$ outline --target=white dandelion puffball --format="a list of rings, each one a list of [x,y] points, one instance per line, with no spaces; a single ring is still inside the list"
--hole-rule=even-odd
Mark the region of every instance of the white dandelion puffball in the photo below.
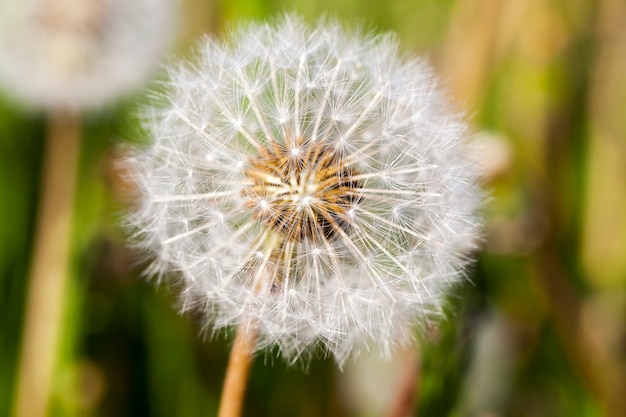
[[[18,99],[34,107],[79,109],[89,107],[100,106],[133,88],[147,77],[169,44],[173,30],[172,8],[170,0],[1,0],[0,5],[0,85]]]
[[[226,44],[206,39],[199,47],[196,63],[172,65],[163,87],[154,97],[162,104],[145,110],[145,127],[154,143],[126,160],[141,196],[130,220],[138,244],[157,256],[152,273],[174,272],[179,278],[186,307],[201,308],[211,330],[248,322],[255,330],[258,350],[273,346],[289,361],[310,353],[318,346],[333,354],[339,364],[375,346],[385,354],[412,341],[414,328],[440,315],[446,293],[461,277],[476,244],[479,222],[476,212],[481,202],[475,171],[468,157],[467,128],[462,116],[451,109],[426,61],[399,56],[395,38],[347,32],[340,24],[326,18],[312,28],[290,14],[270,24],[247,24],[231,31]]]

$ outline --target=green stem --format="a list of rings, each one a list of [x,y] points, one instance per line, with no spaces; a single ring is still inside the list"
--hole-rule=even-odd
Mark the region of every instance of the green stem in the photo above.
[[[62,316],[68,276],[68,270],[70,254],[71,230],[80,142],[80,119],[77,114],[64,111],[51,112],[49,119],[49,128],[45,145],[38,214],[24,320],[21,349],[13,411],[13,417],[43,417],[47,415],[49,401],[51,396],[53,373],[58,355],[60,337],[62,329]]]

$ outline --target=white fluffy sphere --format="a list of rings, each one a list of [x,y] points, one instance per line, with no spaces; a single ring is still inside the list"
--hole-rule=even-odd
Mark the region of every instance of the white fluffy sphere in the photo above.
[[[170,42],[173,23],[173,8],[170,0],[5,0],[0,3],[0,85],[18,99],[34,107],[78,109],[102,105],[135,87],[147,77]]]
[[[206,39],[199,46],[196,62],[171,66],[162,91],[154,94],[162,104],[146,109],[145,126],[154,143],[127,160],[141,194],[137,209],[130,217],[139,245],[156,255],[154,271],[179,276],[185,306],[203,309],[209,328],[217,329],[245,322],[256,329],[259,349],[274,346],[290,361],[321,347],[333,354],[339,364],[376,344],[386,354],[412,340],[415,325],[423,325],[440,314],[446,293],[461,279],[477,240],[479,219],[476,213],[483,197],[476,184],[477,172],[468,158],[467,127],[461,116],[451,108],[426,61],[398,55],[395,38],[346,31],[335,21],[323,20],[312,28],[295,16],[285,16],[270,24],[247,24],[231,31],[225,44]]]

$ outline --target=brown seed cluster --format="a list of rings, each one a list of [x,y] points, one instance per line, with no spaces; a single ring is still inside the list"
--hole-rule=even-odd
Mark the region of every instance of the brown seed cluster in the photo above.
[[[41,8],[36,16],[47,34],[47,44],[51,52],[51,61],[59,72],[69,78],[90,71],[94,61],[94,46],[99,42],[105,22],[105,13],[103,0],[56,0],[44,2]]]
[[[104,5],[102,0],[56,0],[52,1],[43,2],[38,17],[43,24],[55,30],[61,31],[72,32],[78,35],[93,36],[100,30],[103,23],[104,10],[103,9]]]
[[[284,143],[272,141],[251,158],[245,174],[249,182],[242,192],[247,199],[246,205],[252,212],[254,217],[268,227],[278,232],[288,240],[294,242],[305,240],[318,241],[322,239],[331,239],[345,233],[350,227],[350,211],[359,200],[359,181],[355,179],[356,172],[341,156],[339,151],[333,147],[319,142],[308,141],[301,137]]]

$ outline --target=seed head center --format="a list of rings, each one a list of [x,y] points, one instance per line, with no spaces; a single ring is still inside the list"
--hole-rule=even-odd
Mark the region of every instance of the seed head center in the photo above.
[[[245,171],[248,186],[243,189],[242,194],[246,199],[245,208],[251,210],[253,216],[265,226],[278,232],[290,241],[331,239],[347,232],[352,218],[348,213],[359,201],[359,181],[355,179],[355,170],[345,163],[339,152],[333,147],[299,138],[290,146],[286,143],[271,142],[250,158],[248,167]]]

